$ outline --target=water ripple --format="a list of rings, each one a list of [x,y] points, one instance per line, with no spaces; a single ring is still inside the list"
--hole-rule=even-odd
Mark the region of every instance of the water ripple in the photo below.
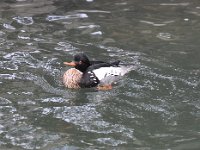
[[[73,51],[78,49],[71,44],[72,43],[66,42],[58,42],[57,45],[59,46],[55,47],[55,50],[68,51]]]
[[[18,70],[18,65],[15,64],[9,61],[0,61],[0,68],[8,70]]]
[[[81,26],[77,27],[80,29],[91,28],[99,28],[101,26],[97,25],[89,25],[85,26]]]
[[[165,23],[155,23],[150,21],[140,20],[141,23],[143,23],[155,26],[165,26],[167,24]]]
[[[12,19],[16,20],[19,24],[28,25],[32,25],[34,22],[32,17],[22,17],[19,16],[15,17]]]
[[[110,123],[103,120],[101,114],[98,112],[96,110],[94,105],[86,105],[82,106],[77,106],[65,107],[61,107],[47,108],[43,110],[43,115],[48,115],[51,113],[53,113],[55,117],[63,120],[67,122],[68,123],[72,123],[81,127],[82,130],[89,132],[97,133],[102,134],[119,134],[118,136],[123,138],[123,137],[132,139],[133,137],[133,129],[130,129],[119,124],[110,124]],[[125,142],[124,140],[122,143]]]
[[[66,102],[66,99],[59,97],[52,97],[50,98],[42,99],[43,104],[44,103],[48,102],[61,103]]]
[[[47,16],[46,20],[49,21],[54,21],[68,19],[84,18],[88,18],[88,15],[84,13],[77,13],[79,14],[74,14],[70,15],[62,16],[51,15]]]
[[[0,36],[2,36],[6,34],[5,32],[1,31],[0,32]]]
[[[96,32],[91,33],[91,35],[100,35],[104,34],[100,31],[96,31]]]
[[[92,13],[109,13],[107,14],[111,13],[111,11],[107,11],[99,10],[75,10],[75,12],[79,12]]]
[[[24,40],[30,40],[30,37],[29,36],[19,35],[18,34],[18,38]]]
[[[15,126],[10,128],[6,134],[5,137],[6,141],[7,139],[11,144],[15,146],[19,146],[25,149],[39,149],[42,147],[43,147],[52,141],[56,140],[60,138],[58,135],[54,134],[50,134],[44,131],[40,128],[35,128],[35,127],[31,125],[27,125],[26,123],[22,122],[21,124],[19,123],[20,124],[15,123]],[[39,134],[35,131],[41,132],[41,134]]]
[[[7,29],[13,30],[17,29],[15,27],[9,24],[5,23],[4,22],[3,27]]]
[[[0,38],[0,45],[2,45],[7,42],[6,41],[4,38]]]
[[[1,97],[0,98],[0,105],[2,106],[3,105],[7,105],[13,102],[11,102],[11,101],[5,98]]]
[[[16,73],[12,73],[14,74],[0,74],[0,79],[11,80],[12,80],[16,79],[17,75],[16,77]]]
[[[187,6],[191,4],[186,2],[184,3],[162,3],[159,5],[164,6]]]
[[[159,33],[156,37],[162,40],[167,41],[168,41],[176,39],[177,38],[173,35],[169,33],[166,33],[162,32],[160,33]]]
[[[114,146],[117,146],[121,144],[126,144],[127,142],[126,141],[118,140],[111,138],[99,138],[95,141],[97,141],[97,143],[102,144]]]

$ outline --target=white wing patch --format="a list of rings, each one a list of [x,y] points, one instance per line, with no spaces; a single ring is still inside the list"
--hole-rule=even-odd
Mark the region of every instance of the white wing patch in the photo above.
[[[118,79],[122,76],[129,72],[131,69],[124,66],[119,66],[121,67],[102,67],[98,69],[93,70],[93,71],[96,76],[100,81],[101,84],[110,84]]]

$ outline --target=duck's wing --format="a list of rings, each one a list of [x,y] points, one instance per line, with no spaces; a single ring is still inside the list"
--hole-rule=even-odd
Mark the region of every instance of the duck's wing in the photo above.
[[[92,71],[98,79],[99,80],[101,84],[110,84],[114,82],[123,76],[131,70],[131,68],[130,67],[122,66],[118,66],[118,65],[116,66],[112,64],[113,65],[109,64],[105,64],[103,65],[104,64],[96,66],[91,66],[92,70]],[[118,64],[118,62],[117,62],[113,64]]]
[[[87,70],[84,73],[80,82],[80,86],[83,87],[94,87],[98,85],[99,83],[104,84],[110,84],[115,81],[116,81],[117,77],[123,76],[127,72],[125,68],[126,67],[120,67],[118,66],[120,61],[114,61],[116,62],[108,63],[99,63],[89,66]]]
[[[94,73],[95,72],[93,72],[89,70],[85,72],[84,72],[81,79],[79,83],[79,86],[83,88],[88,88],[97,86],[100,82],[99,80]]]
[[[93,87],[97,86],[100,82],[101,77],[99,75],[96,75],[94,71],[97,70],[101,69],[99,68],[109,67],[115,64],[116,63],[112,64],[108,63],[99,61],[97,62],[97,61],[93,63],[97,63],[95,64],[94,64],[88,67],[88,69],[84,72],[79,84],[81,88],[82,87],[87,87],[85,88]],[[98,78],[100,77],[100,79]]]
[[[121,76],[125,75],[128,71],[125,67],[121,67],[109,66],[105,66],[107,67],[103,67],[95,69],[93,71],[96,76],[100,81],[106,78],[110,78],[114,77]]]

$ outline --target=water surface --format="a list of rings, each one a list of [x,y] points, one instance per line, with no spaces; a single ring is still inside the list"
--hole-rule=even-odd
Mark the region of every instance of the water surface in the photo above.
[[[67,149],[71,150],[84,149],[134,149],[143,150],[168,149],[182,150],[200,148],[200,103],[199,99],[200,95],[200,50],[199,42],[200,36],[200,0],[79,0],[1,0],[0,5],[0,149],[9,149],[13,150],[22,149],[62,150]],[[63,65],[63,61],[70,61],[73,55],[82,51],[93,59],[106,61],[119,60],[126,64],[134,64],[137,68],[118,81],[112,91],[98,91],[94,89],[88,89],[72,90],[64,88],[61,79],[63,72],[68,68]]]

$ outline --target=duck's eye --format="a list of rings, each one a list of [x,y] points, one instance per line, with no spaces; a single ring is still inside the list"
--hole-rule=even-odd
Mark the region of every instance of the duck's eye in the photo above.
[[[80,61],[80,57],[75,55],[74,57],[74,61],[79,62]]]

